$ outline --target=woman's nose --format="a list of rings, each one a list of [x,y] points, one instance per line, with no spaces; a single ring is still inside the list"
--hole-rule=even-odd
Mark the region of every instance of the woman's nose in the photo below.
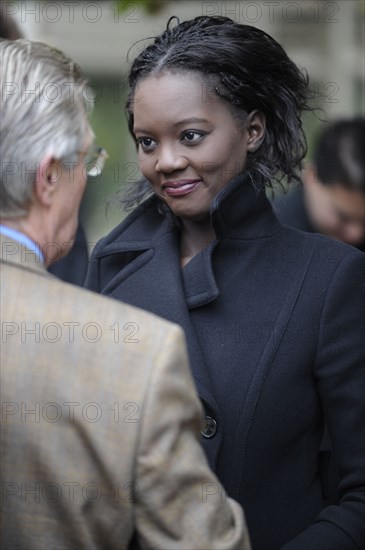
[[[173,172],[177,170],[181,170],[186,168],[188,164],[187,158],[180,153],[175,147],[171,146],[160,146],[157,161],[155,167],[156,171],[164,173],[169,173]]]

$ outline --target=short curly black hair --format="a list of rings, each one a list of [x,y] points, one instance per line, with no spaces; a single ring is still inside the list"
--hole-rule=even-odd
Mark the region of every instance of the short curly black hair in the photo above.
[[[165,71],[189,71],[198,72],[222,100],[229,103],[237,119],[243,122],[250,111],[259,109],[266,115],[266,133],[263,143],[256,151],[248,155],[245,171],[250,174],[255,187],[272,186],[274,181],[289,180],[298,180],[307,145],[301,118],[302,111],[311,110],[309,104],[310,94],[307,72],[299,69],[282,48],[272,37],[260,29],[247,25],[239,24],[226,17],[199,16],[194,19],[170,26],[171,17],[165,31],[160,35],[137,56],[131,67],[129,75],[129,93],[126,104],[126,111],[129,129],[133,137],[133,100],[138,83],[147,76]],[[129,195],[129,207],[139,202],[148,192],[148,187],[142,184]]]

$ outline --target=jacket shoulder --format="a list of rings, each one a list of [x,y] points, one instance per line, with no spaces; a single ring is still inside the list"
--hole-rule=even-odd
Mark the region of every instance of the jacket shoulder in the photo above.
[[[91,335],[92,325],[103,337],[98,340],[98,347],[106,347],[116,339],[112,327],[117,325],[126,332],[125,326],[129,324],[131,333],[133,325],[140,334],[143,326],[143,339],[144,345],[153,354],[157,345],[155,341],[156,334],[162,337],[171,327],[172,323],[144,310],[63,281],[51,275],[44,276],[5,263],[2,268],[1,279],[1,311],[5,319],[11,315],[11,321],[28,323],[35,318],[41,327],[51,323],[62,329],[62,337],[69,333],[68,325],[72,324],[76,327],[85,328],[84,333],[89,326]],[[73,350],[77,347],[77,341],[74,342]],[[80,342],[85,343],[81,337]],[[125,340],[128,341],[128,334]]]
[[[305,208],[303,192],[302,188],[295,188],[295,189],[277,197],[272,202],[272,207],[277,217],[282,224],[288,225],[304,231],[312,232],[313,231]]]
[[[154,338],[150,338],[150,333],[159,334],[163,334],[170,329],[172,324],[165,320],[145,310],[94,292],[84,288],[80,288],[68,283],[60,282],[54,281],[56,285],[61,284],[62,288],[58,289],[62,292],[62,301],[65,307],[66,313],[69,308],[77,308],[81,317],[83,317],[85,322],[91,318],[91,312],[95,313],[94,317],[98,322],[104,326],[118,322],[119,325],[123,325],[130,323],[135,326],[145,327],[145,343],[151,346],[150,352],[153,353],[155,347]],[[56,290],[51,291],[53,294]]]
[[[340,260],[345,257],[353,255],[361,258],[365,258],[365,254],[355,247],[347,243],[331,238],[319,233],[314,233],[302,230],[298,228],[282,223],[282,229],[279,235],[279,239],[297,243],[297,248],[302,250],[307,249],[312,252],[316,251],[317,255],[326,252],[325,256],[328,260],[329,257]]]

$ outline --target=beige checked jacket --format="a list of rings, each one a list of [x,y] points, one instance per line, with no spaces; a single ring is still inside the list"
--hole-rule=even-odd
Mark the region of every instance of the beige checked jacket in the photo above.
[[[1,236],[1,249],[1,549],[42,550],[151,548],[166,549],[250,549],[249,541],[242,509],[226,496],[213,473],[209,469],[199,442],[201,410],[187,363],[184,339],[181,329],[148,313],[64,283],[51,276],[24,245]]]

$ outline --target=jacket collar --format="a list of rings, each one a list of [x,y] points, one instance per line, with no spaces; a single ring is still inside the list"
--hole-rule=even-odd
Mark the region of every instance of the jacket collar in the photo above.
[[[252,240],[269,236],[280,230],[280,225],[272,211],[271,206],[265,195],[264,190],[260,191],[256,190],[247,176],[240,174],[229,183],[214,199],[211,210],[211,217],[217,240],[210,244],[187,264],[183,270],[183,277],[186,299],[190,309],[204,305],[214,300],[219,296],[220,290],[215,278],[213,262],[215,248],[222,239],[231,239],[237,242],[244,240]]]
[[[224,238],[243,239],[253,239],[271,236],[280,230],[281,225],[273,212],[271,205],[266,196],[264,190],[257,191],[248,175],[239,174],[217,195],[213,201],[211,209],[211,218],[218,241]],[[157,200],[154,195],[139,206],[118,226],[104,239],[96,247],[92,256],[99,258],[115,253],[145,250],[149,248],[154,248],[156,242],[167,233],[176,233],[170,222],[157,211]]]
[[[264,189],[258,190],[255,187],[249,175],[241,173],[231,180],[228,184],[215,198],[212,204],[211,211],[211,216],[214,229],[218,240],[223,238],[246,239],[253,239],[271,236],[280,230],[280,224],[273,212],[270,203],[266,197]]]
[[[13,265],[17,267],[31,271],[42,275],[51,277],[47,271],[44,265],[34,251],[30,249],[25,245],[7,236],[0,234],[0,262]]]
[[[282,227],[273,212],[264,190],[258,192],[247,175],[239,174],[215,197],[211,209],[211,216],[217,239],[195,257],[181,270],[179,261],[178,250],[179,245],[177,231],[157,210],[156,197],[150,198],[132,212],[125,221],[112,231],[99,245],[93,255],[96,260],[117,254],[129,254],[133,252],[149,252],[118,273],[118,265],[123,265],[122,261],[114,263],[116,271],[110,282],[104,290],[110,292],[137,271],[141,270],[146,273],[147,265],[152,261],[157,272],[171,273],[173,263],[176,263],[176,269],[182,278],[187,304],[190,309],[207,304],[219,296],[219,289],[215,278],[213,266],[213,251],[222,239],[245,240],[249,241],[272,236],[279,231]],[[155,285],[164,284],[155,280]]]

